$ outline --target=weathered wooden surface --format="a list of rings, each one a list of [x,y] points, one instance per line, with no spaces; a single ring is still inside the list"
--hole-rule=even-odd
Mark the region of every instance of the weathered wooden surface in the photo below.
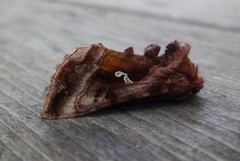
[[[92,0],[79,1],[75,0],[50,0],[34,1],[0,0],[0,134],[0,161],[11,160],[47,161],[98,160],[167,160],[203,160],[208,161],[219,160],[240,161],[240,63],[239,53],[240,31],[240,2],[236,0],[188,1],[141,0],[131,1],[126,0],[122,1]],[[57,120],[41,120],[39,116],[44,100],[45,89],[57,63],[61,62],[63,57],[66,53],[71,52],[78,46],[99,42],[110,48],[123,51],[127,46],[133,46],[139,55],[149,43],[157,43],[161,45],[163,50],[166,44],[175,39],[190,43],[192,47],[190,56],[195,63],[199,64],[200,72],[205,78],[205,88],[196,96],[182,103],[161,103],[157,102],[135,103],[120,106],[91,115],[75,119]]]

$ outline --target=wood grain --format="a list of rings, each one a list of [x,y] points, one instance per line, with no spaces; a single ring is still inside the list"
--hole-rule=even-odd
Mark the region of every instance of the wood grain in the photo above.
[[[240,3],[234,0],[226,1],[220,0],[204,1],[186,1],[140,0],[127,1],[87,0],[80,1],[74,0],[54,0],[32,1],[28,0],[16,1],[0,0],[0,7],[0,98],[0,160],[20,160],[27,161],[38,160],[45,161],[62,160],[66,161],[81,160],[137,160],[165,160],[169,161],[182,160],[233,161],[240,160],[240,63],[239,53],[240,31],[240,15],[236,13],[240,8]],[[157,43],[161,45],[163,51],[166,44],[175,39],[190,43],[192,47],[190,56],[194,63],[199,64],[200,73],[205,77],[205,87],[198,95],[182,103],[160,102],[135,102],[113,107],[107,110],[80,118],[61,120],[41,120],[39,114],[42,109],[47,85],[57,63],[61,62],[65,54],[70,53],[77,47],[99,42],[110,48],[122,51],[132,45],[137,53],[142,54],[145,47],[151,43]]]

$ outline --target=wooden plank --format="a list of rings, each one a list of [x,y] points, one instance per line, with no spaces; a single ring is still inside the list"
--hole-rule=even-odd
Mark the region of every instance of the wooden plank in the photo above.
[[[97,18],[93,9],[88,12],[80,6],[75,7],[73,6],[69,7],[56,4],[51,5],[42,3],[39,4],[35,2],[37,4],[30,4],[26,5],[25,3],[21,4],[23,13],[18,19],[20,19],[24,22],[28,22],[30,26],[26,26],[26,28],[22,28],[20,29],[29,33],[24,35],[22,32],[18,32],[17,34],[21,40],[26,40],[26,43],[29,42],[30,35],[32,42],[28,45],[34,45],[34,47],[39,49],[47,49],[47,46],[51,44],[52,47],[57,46],[57,48],[61,48],[59,41],[64,42],[63,44],[64,50],[69,49],[68,51],[72,50],[76,46],[72,46],[67,48],[68,42],[73,43],[72,41],[78,37],[84,37],[84,40],[78,38],[78,42],[73,42],[76,43],[88,42],[93,43],[94,39],[89,40],[92,34],[98,35],[106,33],[111,32],[111,34],[104,35],[108,37],[112,35],[112,40],[119,41],[119,40],[114,38],[118,33],[124,34],[119,38],[120,40],[126,35],[127,38],[132,35],[136,35],[139,33],[147,39],[148,37],[157,39],[157,41],[163,40],[161,35],[165,33],[166,30],[164,26],[168,27],[171,26],[175,29],[173,31],[169,30],[167,33],[168,35],[167,39],[171,38],[176,39],[180,35],[184,35],[186,41],[186,36],[196,36],[199,38],[194,40],[195,41],[203,39],[202,44],[206,39],[205,43],[212,42],[211,46],[216,45],[224,47],[226,50],[226,44],[224,44],[224,41],[220,41],[214,42],[216,38],[220,39],[223,33],[222,31],[213,30],[208,28],[203,29],[199,30],[199,26],[191,26],[186,29],[186,24],[182,24],[175,26],[175,22],[163,23],[161,19],[154,19],[150,17],[147,19],[140,17],[142,16],[133,15],[129,18],[126,18],[130,15],[123,15],[112,11],[108,12],[108,16],[103,17],[99,20],[100,14]],[[29,14],[28,10],[25,11],[25,8],[29,7],[29,5],[37,10],[32,12],[38,17],[34,17],[40,21],[30,23],[31,19],[25,15]],[[85,28],[89,28],[92,21],[98,24],[98,27],[92,28],[95,31],[90,32]],[[51,37],[55,41],[42,41],[40,40],[45,37]],[[230,35],[234,37],[238,37],[238,34],[225,32],[225,36]],[[125,24],[128,24],[128,28],[122,30],[118,30],[123,27],[122,22],[124,20]],[[62,31],[65,39],[58,34],[54,34]],[[40,16],[37,14],[44,11],[44,16]],[[115,17],[119,17],[121,21],[115,21]],[[48,22],[48,27],[40,22]],[[114,28],[110,27],[112,23],[116,23]],[[67,27],[64,26],[64,22],[69,22]],[[141,28],[134,28],[138,25],[144,26]],[[81,24],[77,31],[76,25]],[[204,37],[211,32],[211,36]],[[70,12],[69,9],[77,9],[71,12]],[[36,8],[36,5],[42,6],[43,7]],[[147,20],[145,24],[142,23],[143,20]],[[61,19],[61,17],[66,17],[66,20]],[[87,19],[83,19],[84,16],[89,18]],[[13,22],[10,18],[8,22]],[[130,30],[135,32],[125,32]],[[38,35],[33,36],[38,31]],[[70,13],[74,14],[74,16],[69,15]],[[52,21],[55,17],[54,24]],[[202,32],[205,33],[202,37]],[[70,33],[66,36],[65,33]],[[165,43],[170,40],[165,40]],[[33,43],[38,43],[38,46]],[[137,41],[144,41],[144,39]],[[135,21],[132,21],[134,17]],[[176,27],[178,30],[176,33]],[[127,40],[126,44],[129,44]],[[153,23],[150,25],[146,24]],[[86,31],[84,32],[79,32],[80,31]],[[217,43],[222,43],[221,45]],[[16,29],[17,32],[19,29]],[[228,48],[231,49],[231,46]],[[231,43],[227,44],[231,45]],[[172,37],[171,32],[173,35]]]
[[[16,154],[20,158],[24,160],[29,160],[27,161],[33,160],[33,159],[37,161],[38,160],[48,160],[41,155],[34,149],[26,145],[26,144],[17,134],[12,131],[1,122],[0,123],[1,130],[0,132],[1,140],[8,148],[13,150]]]
[[[126,159],[128,160],[131,158],[127,158],[130,157],[131,157],[132,160],[138,160],[145,156],[144,154],[143,156],[137,153],[140,153],[136,151],[134,146],[131,148],[130,146],[123,142],[119,142],[121,141],[113,135],[109,135],[111,134],[109,132],[101,130],[101,128],[97,126],[94,128],[98,128],[96,129],[92,129],[91,127],[88,131],[87,128],[89,127],[85,126],[81,126],[80,129],[86,129],[80,133],[82,133],[81,137],[77,136],[79,135],[74,135],[76,130],[80,128],[78,127],[71,127],[71,133],[64,131],[65,130],[60,128],[62,127],[64,127],[68,126],[68,128],[71,124],[69,123],[64,126],[65,125],[63,121],[60,125],[62,125],[59,127],[58,121],[54,125],[54,122],[49,123],[52,124],[59,129],[62,130],[65,135],[69,136],[76,141],[80,143],[92,151],[95,151],[95,153],[100,155],[108,160],[109,154],[112,158],[113,156],[111,153],[115,152],[114,153],[114,157],[119,157],[119,152],[120,154],[122,150],[125,150],[121,148],[123,147],[127,148],[129,153],[134,154],[136,154],[133,156],[129,155],[125,156],[121,156],[121,158],[123,158],[127,157]],[[107,147],[109,143],[114,144],[108,148],[110,149],[106,149],[106,147],[103,149],[95,149],[98,147],[93,146],[88,142],[90,135],[94,135],[90,138],[91,140],[95,140],[95,143],[98,144],[97,141],[99,140],[100,142],[98,143],[105,144]],[[99,133],[101,134],[100,137],[104,133],[105,136],[106,134],[108,139],[104,141],[102,137],[102,140],[101,138],[96,138],[96,137],[97,136],[90,133],[88,133],[92,131],[95,133],[95,131],[101,132]],[[19,98],[14,97],[18,100],[24,104],[25,104],[26,101],[20,98],[24,98],[22,97],[17,97]],[[152,158],[151,153],[147,158],[154,160],[157,158],[151,159]],[[110,137],[112,137],[112,139],[110,139],[115,141],[109,141]],[[83,135],[84,133],[84,131],[89,132]],[[7,84],[4,84],[5,88],[7,87]],[[9,90],[4,90],[4,88],[1,88],[6,92]],[[22,94],[20,93],[16,94],[22,96]],[[12,92],[10,95],[13,96],[14,96]],[[168,159],[170,157],[172,156],[168,155]],[[2,97],[7,97],[3,95],[2,95]],[[25,105],[25,107],[28,106],[30,105]],[[115,145],[116,147],[112,149]],[[80,148],[79,151],[81,152]],[[137,158],[133,157],[136,156]],[[21,118],[23,117],[21,116],[20,116]],[[108,133],[109,133],[108,136],[107,133]],[[84,138],[84,139],[82,138],[83,136]],[[164,151],[160,152],[163,153],[163,152]]]
[[[17,156],[9,149],[1,142],[3,141],[0,141],[0,160],[9,161],[22,161],[22,159]]]
[[[155,24],[155,22],[150,20],[147,24],[152,23],[153,23],[152,27],[155,26],[161,26],[162,30],[164,31],[168,30],[167,34],[163,32],[163,34],[159,32],[155,33],[153,33],[157,36],[152,36],[152,34],[146,35],[146,31],[141,34],[145,35],[143,40],[145,40],[149,37],[151,38],[151,42],[158,42],[155,37],[159,38],[164,37],[169,37],[168,41],[170,41],[176,38],[176,34],[177,34],[177,37],[184,37],[185,40],[187,36],[188,37],[191,36],[189,40],[187,41],[192,41],[193,47],[193,51],[191,52],[197,51],[194,53],[200,53],[204,52],[205,53],[198,56],[199,55],[194,55],[200,64],[204,64],[208,65],[208,69],[215,68],[221,64],[216,62],[222,60],[229,55],[224,52],[222,52],[223,49],[221,48],[216,51],[214,46],[216,42],[214,44],[210,43],[208,43],[208,48],[207,52],[203,50],[206,48],[206,43],[203,42],[212,42],[217,39],[220,40],[223,35],[222,36],[222,32],[218,32],[210,30],[205,30],[195,29],[191,27],[187,27],[186,25],[178,25],[177,28],[181,33],[181,34],[175,33],[176,27],[171,27],[171,24],[167,23],[166,27],[160,23],[162,22],[160,22]],[[63,47],[67,44],[75,43],[77,42],[72,42],[72,40],[66,40],[62,38],[58,37],[59,38],[52,36],[57,34],[53,34],[53,35],[48,34],[49,27],[46,27],[40,25],[42,24],[36,24],[42,26],[40,31],[35,29],[38,27],[26,28],[26,32],[30,32],[29,36],[32,36],[36,37],[36,33],[38,36],[37,40],[38,44],[40,44],[47,40],[39,40],[39,36],[43,34],[45,36],[48,41],[48,38],[55,39],[48,42],[51,44],[55,43],[58,47],[68,49],[69,48],[69,52],[70,51],[77,46],[77,45],[70,47]],[[75,34],[80,36],[81,37],[77,32],[72,32],[76,30],[75,27],[80,22],[76,19],[80,17],[77,17],[73,19],[70,19],[75,23],[68,25],[68,29],[72,28],[72,30],[70,36]],[[228,48],[234,53],[237,49],[237,43],[229,43],[229,44]],[[239,38],[238,34],[236,34],[230,33],[229,35],[225,34],[224,35],[225,37],[232,38],[236,39],[236,42],[240,39]],[[119,16],[113,14],[113,18],[108,20],[108,19],[103,23],[98,22],[100,26],[101,25],[110,25],[109,22],[113,22],[114,20],[114,16]],[[114,39],[113,37],[117,37],[117,31],[113,31],[107,36],[107,39]],[[62,24],[51,24],[51,30],[57,30],[57,32],[60,32],[57,28],[61,27]],[[135,41],[134,37],[130,37],[129,40],[124,40],[126,45],[127,43],[131,45],[131,44],[136,45],[136,44],[131,43]],[[19,41],[25,40],[26,34],[25,35],[19,35],[20,32],[17,32],[18,36],[14,39],[19,39]],[[218,48],[222,46],[225,47],[225,51],[226,50],[226,46],[225,41],[218,41],[217,44]],[[205,35],[205,37],[203,36],[200,37],[205,39],[201,40],[201,44],[204,43],[204,45],[199,46],[196,42],[199,38],[199,35]],[[227,70],[237,72],[237,70],[232,70],[232,68],[237,69],[238,66],[229,66],[231,67],[224,69]],[[99,29],[99,31],[98,35],[93,36],[96,37],[100,37],[104,35],[99,35],[99,33],[104,33],[109,32],[109,30],[101,31]],[[227,60],[236,62],[236,65],[239,59],[234,59],[232,56],[225,60]],[[146,44],[142,44],[145,43],[140,41],[138,46],[143,48]],[[32,44],[32,45],[36,50],[37,45],[34,45],[34,43],[25,43],[29,45],[28,46]],[[198,38],[198,39],[192,37],[197,35],[189,35],[189,33],[197,34]],[[211,57],[216,59],[206,59],[204,58],[208,57],[212,55],[214,55]],[[45,52],[49,52],[49,48],[48,50],[42,50],[43,53],[48,54]],[[136,29],[135,34],[140,33],[139,29]],[[54,12],[46,15],[47,16],[53,16]],[[30,31],[33,30],[33,28],[35,28],[34,34]],[[155,29],[153,29],[148,27],[150,32],[151,31]],[[85,15],[81,12],[79,12],[79,15]],[[211,37],[207,36],[211,31]],[[131,22],[126,20],[126,24]],[[119,27],[115,27],[117,28],[114,30],[119,30]],[[82,26],[86,28],[90,26],[85,26],[84,25]],[[84,30],[84,28],[80,28],[79,30]],[[195,45],[198,45],[198,46],[195,50]],[[143,28],[147,28],[146,24]],[[124,32],[128,33],[131,31],[126,31]],[[87,37],[87,35],[86,35],[81,35],[85,37]],[[117,24],[117,26],[121,26],[120,24]],[[7,35],[8,38],[11,35]],[[111,38],[109,35],[113,35]],[[205,41],[207,37],[208,41]],[[60,53],[64,55],[64,52]],[[172,31],[169,29],[173,28]],[[12,35],[14,34],[10,33],[8,33]],[[168,35],[170,34],[168,33],[174,33],[172,34]],[[94,37],[90,35],[89,37]],[[170,39],[172,36],[174,38]],[[121,45],[123,47],[127,47],[122,45]],[[212,63],[213,61],[217,63]],[[89,40],[84,40],[87,41],[91,41]],[[211,54],[208,53],[211,51]],[[26,42],[30,41],[26,40]],[[116,40],[117,42],[120,40]],[[66,41],[68,42],[70,43],[66,43]],[[213,48],[210,50],[209,48]],[[35,39],[32,40],[35,41]],[[140,19],[139,22],[140,24]],[[105,27],[100,27],[103,28]],[[125,33],[120,33],[123,34]],[[49,35],[51,36],[46,36]],[[220,55],[218,54],[221,53]],[[229,63],[231,62],[226,62]],[[239,71],[238,74],[239,76]]]
[[[239,96],[240,92],[239,49],[240,34],[239,25],[239,15],[234,12],[240,8],[240,3],[234,0],[226,1],[184,1],[180,3],[175,0],[171,1],[155,0],[121,1],[92,0],[84,1],[69,0],[51,1],[14,1],[1,0],[0,5],[0,12],[2,16],[0,20],[0,116],[1,135],[0,142],[0,160],[112,160],[240,160],[240,103]],[[144,47],[150,43],[158,43],[162,46],[162,50],[167,43],[176,39],[188,42],[193,46],[190,57],[199,65],[200,71],[205,79],[205,87],[197,96],[181,103],[138,102],[123,105],[91,115],[76,119],[47,121],[39,119],[39,115],[44,101],[45,89],[57,63],[61,62],[64,55],[76,47],[92,43],[101,42],[112,49],[121,50],[132,45],[140,55]]]
[[[93,115],[98,117],[88,118],[88,119],[100,126],[103,127],[108,130],[111,131],[120,137],[124,139],[124,138],[128,138],[130,136],[135,139],[128,140],[133,144],[135,144],[140,148],[149,148],[149,145],[146,145],[146,143],[142,143],[142,138],[153,145],[163,147],[167,150],[176,155],[180,158],[184,160],[202,160],[200,159],[209,160],[214,160],[212,157],[205,154],[201,151],[200,150],[189,145],[185,142],[180,141],[177,136],[172,136],[165,132],[165,130],[161,130],[157,133],[153,133],[153,131],[149,132],[149,129],[138,129],[137,127],[133,127],[132,122],[124,123],[120,120],[125,120],[127,119],[125,118],[120,119],[114,117],[116,113],[122,114],[126,114],[120,109],[113,111],[112,110],[103,112],[99,114]],[[147,122],[142,121],[140,123],[139,121],[139,126],[143,127],[146,123]],[[159,155],[160,159],[161,153],[160,151],[159,153],[160,148],[155,152]],[[75,124],[80,124],[80,120],[73,120],[77,123]],[[127,117],[131,117],[131,115],[127,115]],[[192,151],[196,151],[193,155]],[[120,130],[122,129],[126,129],[124,131]],[[150,149],[153,150],[152,146]],[[131,110],[131,108],[127,110]],[[116,126],[117,124],[118,126],[117,128]],[[161,115],[158,116],[161,117]],[[119,128],[120,125],[121,128]],[[119,111],[121,112],[116,112]]]
[[[20,138],[21,138],[29,145],[35,148],[36,147],[37,147],[37,151],[46,157],[46,160],[56,160],[56,159],[60,161],[63,160],[71,160],[70,158],[65,155],[61,155],[63,154],[57,152],[53,147],[52,149],[49,147],[52,147],[50,143],[43,140],[30,128],[19,119],[17,119],[17,117],[12,114],[12,115],[6,110],[2,107],[0,107],[0,111],[1,115],[0,121],[7,125],[14,133],[18,134]]]
[[[8,99],[11,98],[11,97],[2,92],[0,92],[1,96],[0,99],[1,97],[0,103],[1,101],[2,106],[5,110],[9,110],[9,113],[16,116],[23,121],[23,123],[27,125],[33,129],[35,133],[37,133],[42,140],[42,143],[46,142],[48,143],[44,143],[50,147],[46,150],[51,150],[49,148],[53,149],[58,152],[59,152],[67,157],[67,160],[73,160],[71,159],[77,160],[81,159],[92,160],[97,160],[95,156],[94,155],[90,155],[90,152],[89,152],[74,142],[74,141],[62,134],[62,132],[55,128],[50,125],[43,122],[39,119],[39,115],[30,110],[26,109],[19,103],[14,100]],[[14,107],[19,107],[19,109],[14,109]],[[34,110],[33,106],[29,106]],[[6,101],[2,102],[4,101],[2,100],[8,100]],[[38,107],[40,106],[36,106],[34,107]]]
[[[89,9],[93,8],[96,10],[111,10],[119,12],[124,12],[130,14],[137,14],[143,16],[156,17],[164,19],[170,21],[193,24],[197,26],[204,26],[210,28],[212,27],[216,29],[232,31],[239,31],[238,25],[239,15],[236,15],[234,11],[240,8],[239,2],[238,4],[237,1],[233,0],[227,2],[223,0],[205,1],[200,1],[194,0],[190,2],[186,0],[180,2],[176,0],[169,1],[159,0],[134,0],[130,2],[128,1],[122,1],[120,2],[116,0],[111,1],[105,0],[92,0],[80,2],[76,0],[72,0],[68,1],[60,0],[62,1],[52,1],[55,3],[61,3],[65,5],[77,6],[84,7]],[[207,7],[212,8],[208,11]],[[212,21],[214,18],[216,21]],[[225,19],[228,18],[228,21]],[[224,10],[224,12],[221,11]]]

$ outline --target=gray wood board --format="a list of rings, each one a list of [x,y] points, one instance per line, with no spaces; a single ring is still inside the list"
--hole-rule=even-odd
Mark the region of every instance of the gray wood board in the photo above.
[[[0,98],[0,160],[27,160],[65,161],[80,160],[137,160],[162,160],[167,161],[184,160],[226,160],[233,161],[240,160],[240,63],[239,53],[240,31],[240,17],[237,12],[240,8],[240,2],[234,0],[226,1],[220,0],[206,1],[186,1],[180,2],[176,0],[169,1],[157,0],[110,1],[104,0],[81,0],[35,1],[0,0],[0,7]],[[45,99],[45,90],[54,71],[56,64],[60,63],[65,55],[72,52],[76,47],[99,42],[110,48],[122,51],[132,45],[137,53],[142,54],[145,47],[151,43],[159,43],[162,47],[162,53],[167,43],[177,39],[191,44],[192,48],[190,56],[193,61],[199,65],[200,72],[205,78],[205,87],[197,95],[181,103],[163,102],[135,102],[118,106],[93,114],[75,119],[55,120],[41,120],[39,116]]]

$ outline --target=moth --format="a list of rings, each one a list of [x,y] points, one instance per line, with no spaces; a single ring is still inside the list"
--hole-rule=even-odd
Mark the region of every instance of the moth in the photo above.
[[[203,87],[204,81],[202,77],[198,75],[198,67],[192,63],[188,56],[191,48],[189,44],[184,44],[177,41],[174,41],[166,46],[165,53],[159,56],[160,46],[156,44],[152,44],[146,47],[143,55],[134,54],[134,49],[130,47],[121,52],[115,51],[105,47],[101,44],[94,44],[84,47],[77,48],[72,54],[65,56],[64,60],[57,68],[55,73],[51,79],[41,117],[47,119],[71,118],[80,116],[103,109],[107,107],[114,107],[114,105],[133,100],[154,97],[167,100],[182,100],[196,93]]]

